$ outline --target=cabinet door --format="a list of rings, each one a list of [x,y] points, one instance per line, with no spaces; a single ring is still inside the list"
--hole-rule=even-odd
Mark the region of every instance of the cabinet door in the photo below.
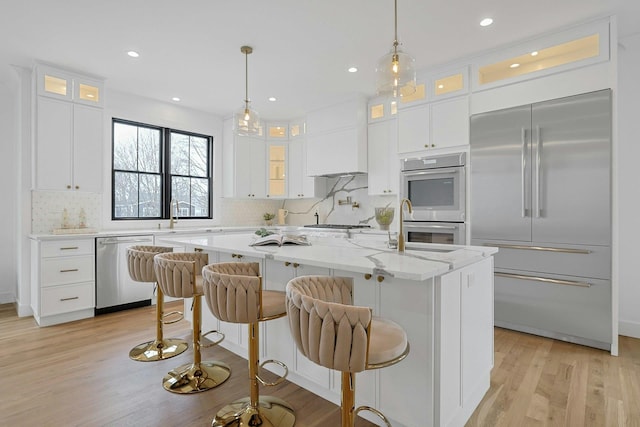
[[[251,184],[251,190],[252,198],[265,198],[267,194],[267,187],[266,152],[264,140],[250,139],[250,161],[248,165],[250,169],[246,172],[250,174]]]
[[[103,110],[99,108],[91,107],[80,105],[74,105],[74,115],[73,126],[74,130],[73,147],[73,173],[74,189],[83,191],[98,192],[102,192],[102,183],[103,177],[102,172],[103,160]]]
[[[73,103],[42,97],[38,97],[37,104],[36,166],[36,189],[45,190],[60,190],[72,188],[72,147],[73,125]]]
[[[289,146],[289,163],[287,179],[289,198],[300,198],[304,197],[304,180],[312,179],[314,178],[309,178],[303,175],[306,168],[305,166],[304,149],[304,141],[300,139],[301,140],[290,141]]]
[[[235,197],[244,198],[262,198],[266,197],[266,169],[265,148],[264,141],[248,137],[235,136],[234,158],[235,168],[233,177],[235,181]]]
[[[295,345],[291,337],[288,320],[286,316],[285,317],[265,322],[264,345],[265,350],[264,357],[267,359],[274,359],[283,362],[289,369],[293,370],[296,350]],[[266,280],[263,285],[265,290],[285,291],[286,285],[295,275],[295,269],[291,265],[285,265],[284,261],[265,260],[265,274]]]
[[[530,187],[531,181],[529,172],[531,167],[530,134],[530,126],[531,110],[530,105],[475,115],[471,119],[470,167],[471,171],[471,236],[475,239],[487,239],[517,241],[531,241],[531,200]]]
[[[266,148],[267,152],[267,197],[272,198],[284,198],[288,197],[287,189],[288,185],[287,174],[288,166],[288,147],[284,144],[279,144],[269,143]]]
[[[393,119],[369,124],[368,133],[368,193],[371,195],[384,195],[395,194],[398,190],[398,181],[399,165],[397,159],[397,122]]]
[[[429,147],[429,105],[425,104],[419,106],[398,111],[398,152],[403,153],[418,151],[424,150]]]
[[[467,97],[449,101],[436,103],[431,104],[431,131],[430,148],[444,148],[469,144],[469,102]]]

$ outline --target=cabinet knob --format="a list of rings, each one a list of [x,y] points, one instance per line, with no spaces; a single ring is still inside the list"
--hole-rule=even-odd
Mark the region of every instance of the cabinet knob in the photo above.
[[[271,195],[267,194],[266,197],[269,198],[270,196]]]
[[[372,276],[371,274],[368,273],[364,274],[365,281],[366,280],[370,280]]]
[[[384,281],[384,276],[379,275],[378,277],[377,275],[377,280],[380,284],[381,283]]]
[[[424,146],[425,148],[429,148],[429,144],[425,144]]]
[[[436,145],[435,144],[431,144],[431,147],[435,147]]]
[[[71,185],[67,185],[66,187],[67,189],[71,189]]]
[[[297,268],[301,265],[298,263],[293,263],[293,267],[296,268]]]
[[[239,259],[243,258],[243,255],[237,254],[233,254],[232,252],[232,258],[237,258]]]
[[[77,184],[75,187],[76,191],[77,190],[80,188]]]
[[[283,263],[285,264],[283,265],[287,266],[291,265],[291,262],[287,262],[289,261]]]

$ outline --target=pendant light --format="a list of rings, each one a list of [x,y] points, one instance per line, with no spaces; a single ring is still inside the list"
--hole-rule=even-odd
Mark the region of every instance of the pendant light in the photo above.
[[[253,49],[249,46],[242,46],[240,49],[245,56],[245,95],[244,106],[234,115],[234,121],[236,134],[242,136],[255,136],[261,134],[261,125],[259,115],[256,111],[250,108],[250,100],[248,96],[248,55],[252,53]]]
[[[416,84],[415,59],[410,55],[401,51],[399,45],[397,30],[397,0],[394,0],[394,38],[392,50],[379,60],[376,72],[377,92],[379,96],[386,96],[396,98],[413,94],[416,90]]]

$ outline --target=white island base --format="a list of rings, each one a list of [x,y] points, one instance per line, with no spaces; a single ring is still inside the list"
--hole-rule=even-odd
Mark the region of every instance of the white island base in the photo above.
[[[443,246],[419,245],[408,245],[406,254],[399,254],[371,242],[362,243],[330,238],[312,240],[312,246],[250,247],[252,235],[232,235],[172,240],[172,244],[191,250],[203,250],[209,254],[209,263],[237,261],[260,263],[265,289],[283,290],[290,279],[297,276],[318,274],[354,277],[354,304],[373,307],[374,314],[395,321],[406,330],[411,350],[406,359],[391,367],[358,373],[356,377],[356,406],[365,405],[375,407],[387,416],[395,427],[463,426],[488,390],[493,359],[493,248],[463,247],[448,246],[449,252],[438,252]],[[290,336],[287,317],[261,324],[261,360],[277,359],[289,367],[288,380],[336,404],[340,405],[340,373],[315,365],[298,352]],[[247,326],[221,322],[204,306],[202,331],[216,329],[226,334],[221,346],[247,359]],[[379,419],[365,411],[359,414],[378,424]],[[190,301],[185,301],[185,311],[190,309]]]

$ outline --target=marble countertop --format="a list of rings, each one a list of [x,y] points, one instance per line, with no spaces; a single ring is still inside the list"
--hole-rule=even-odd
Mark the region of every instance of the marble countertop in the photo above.
[[[194,235],[192,234],[203,235],[209,233],[236,232],[252,232],[262,226],[213,226],[209,227],[183,227],[171,229],[167,228],[157,229],[159,228],[133,229],[105,229],[98,231],[89,229],[86,233],[79,230],[73,230],[74,232],[66,234],[54,234],[50,233],[44,234],[30,234],[29,238],[42,241],[101,237],[118,236],[127,236],[152,235],[161,237],[177,235]]]
[[[375,275],[380,274],[403,279],[422,281],[448,272],[476,262],[497,252],[497,248],[450,245],[407,244],[405,254],[386,248],[386,240],[333,238],[323,237],[309,237],[310,246],[288,245],[280,247],[275,245],[257,246],[250,246],[257,236],[250,234],[241,234],[219,235],[214,234],[202,236],[163,238],[168,242],[215,251],[238,254],[261,259],[270,259]]]

